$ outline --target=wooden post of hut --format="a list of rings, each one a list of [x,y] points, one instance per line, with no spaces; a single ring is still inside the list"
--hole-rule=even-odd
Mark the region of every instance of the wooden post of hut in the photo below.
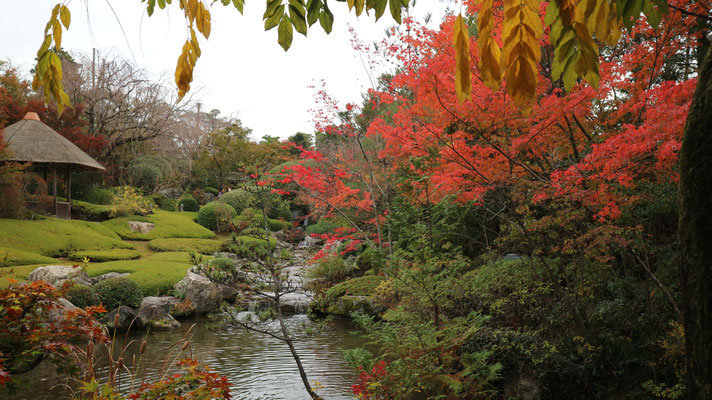
[[[49,168],[53,171],[54,214],[59,218],[71,219],[71,172],[94,170],[104,171],[105,168],[67,139],[48,126],[41,122],[37,114],[29,111],[22,120],[5,128],[3,134],[4,140],[10,151],[9,161],[28,163],[43,169],[46,181]],[[66,201],[57,201],[57,169],[64,171],[66,192]]]

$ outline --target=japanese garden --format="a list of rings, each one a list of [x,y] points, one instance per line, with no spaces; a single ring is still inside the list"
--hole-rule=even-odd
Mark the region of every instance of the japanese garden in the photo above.
[[[135,60],[142,45],[123,30],[134,26],[105,1],[131,54],[79,47],[70,40],[85,7],[87,24],[97,32],[110,28],[90,15],[88,0],[48,2],[37,10],[36,40],[21,43],[38,51],[30,66],[15,62],[11,37],[0,37],[0,290],[0,398],[15,399],[525,399],[712,399],[712,2],[705,0],[471,0],[435,2],[400,0],[269,0],[257,6],[243,0],[133,0],[140,9],[141,30],[163,15],[180,25],[178,48],[165,45],[172,58],[156,60],[171,76],[158,76]],[[247,62],[272,74],[265,57],[245,51],[235,62],[225,54],[218,82],[200,86],[208,53],[233,51],[212,45],[216,36],[248,20],[256,21],[284,60],[284,76],[314,74],[309,106],[281,80],[240,73]],[[348,85],[350,100],[331,88],[356,79],[346,70],[327,79],[297,67],[308,42],[317,46],[339,29],[351,37],[339,45],[368,79],[363,89]],[[259,103],[247,82],[258,83],[266,101],[292,101],[294,110],[232,111],[235,104]],[[361,37],[369,33],[338,19],[344,15],[368,25],[389,21],[374,41]],[[209,97],[228,81],[244,82],[244,91],[231,91],[236,102]],[[3,20],[22,6],[2,5]],[[289,127],[264,133],[267,122]],[[306,65],[321,63],[313,54]]]

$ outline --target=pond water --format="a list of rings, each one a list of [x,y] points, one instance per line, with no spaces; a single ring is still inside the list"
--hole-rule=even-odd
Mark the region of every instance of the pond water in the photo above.
[[[185,336],[189,328],[193,325],[190,350],[195,358],[227,377],[230,382],[233,398],[249,400],[266,399],[310,399],[303,387],[296,366],[287,346],[283,342],[265,335],[238,329],[211,331],[205,327],[205,319],[184,320],[181,329],[170,332],[158,332],[150,334],[146,360],[162,361],[175,343]],[[286,318],[291,330],[296,335],[295,343],[310,381],[319,381],[322,386],[317,393],[329,399],[354,399],[349,392],[351,384],[355,381],[355,373],[343,359],[342,350],[364,346],[364,340],[351,332],[357,330],[353,324],[343,321],[333,322],[317,333],[309,336],[305,333],[313,323],[304,315],[293,315]],[[25,384],[14,397],[0,391],[0,398],[36,400],[50,398],[54,400],[71,397],[61,389],[62,380],[54,375],[53,366],[43,364],[32,371],[17,377]],[[136,335],[128,338],[138,341],[128,349],[124,359],[129,361],[133,352],[137,352],[143,337]],[[122,336],[117,342],[124,340]]]

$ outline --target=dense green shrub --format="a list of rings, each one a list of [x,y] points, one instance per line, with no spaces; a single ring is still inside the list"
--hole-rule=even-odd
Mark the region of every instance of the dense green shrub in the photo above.
[[[364,276],[362,277],[354,278],[338,284],[329,289],[326,293],[326,297],[330,299],[335,299],[344,295],[359,296],[371,296],[379,285],[387,279],[382,276]]]
[[[138,307],[143,299],[143,294],[141,289],[137,283],[125,278],[118,277],[106,279],[93,287],[107,310],[108,312],[120,306]]]
[[[191,197],[183,197],[178,203],[178,210],[180,210],[180,206],[182,205],[183,207],[183,211],[189,211],[193,212],[195,211],[199,211],[199,207],[198,203],[195,198]]]
[[[156,156],[149,155],[135,158],[129,165],[127,169],[127,177],[131,185],[140,188],[145,191],[151,192],[157,188],[164,177],[171,168],[170,164],[166,159]]]
[[[219,202],[211,202],[199,209],[197,221],[199,224],[214,231],[227,231],[230,222],[237,214],[234,208],[227,204]]]
[[[160,206],[162,201],[162,200],[166,198],[163,194],[159,193],[155,193],[151,195],[150,196],[150,197],[157,206]]]
[[[85,201],[89,203],[100,205],[111,205],[113,201],[114,196],[114,192],[110,189],[104,188],[95,188],[88,191],[85,196]]]
[[[216,196],[219,194],[219,190],[215,188],[209,186],[205,188],[205,192],[208,193],[210,193]]]
[[[90,306],[95,306],[100,304],[101,300],[96,292],[90,287],[85,285],[77,284],[70,287],[66,293],[66,298],[73,304],[78,307],[83,308]]]
[[[228,240],[223,243],[223,250],[228,251],[242,258],[258,258],[266,256],[268,254],[267,241],[259,238],[248,236],[237,236],[234,233],[232,239]],[[276,247],[276,239],[270,236],[269,241],[272,252]]]
[[[111,217],[120,217],[130,215],[145,215],[149,213],[151,209],[150,200],[144,199],[135,187],[125,186],[117,189],[116,195],[114,196]]]
[[[326,280],[329,282],[334,283],[342,281],[348,277],[352,270],[352,268],[340,255],[332,255],[321,259],[308,271],[307,276],[310,278],[321,278]]]
[[[213,268],[221,270],[231,271],[235,269],[236,265],[235,261],[229,258],[225,257],[218,257],[209,261],[209,265]]]
[[[369,246],[360,254],[359,254],[355,261],[356,265],[362,272],[371,271],[376,272],[380,270],[383,266],[384,261],[381,254],[371,246]]]
[[[233,207],[239,215],[241,213],[247,208],[252,208],[258,206],[259,202],[255,194],[249,192],[243,189],[235,189],[228,192],[224,193],[221,197],[219,201],[229,205]]]
[[[162,199],[160,204],[160,208],[167,211],[176,211],[176,200],[171,198],[166,198]]]
[[[110,219],[113,211],[113,206],[94,204],[77,200],[72,200],[71,209],[72,217],[77,219],[100,222]]]
[[[346,226],[346,225],[335,220],[329,219],[320,219],[317,224],[307,226],[306,231],[309,234],[319,234],[332,233],[335,229]]]
[[[233,224],[244,229],[249,228],[255,228],[264,229],[264,220],[262,212],[258,210],[250,208],[247,208],[238,216],[233,219]],[[268,228],[274,232],[292,228],[292,224],[286,221],[279,220],[275,219],[267,218]]]

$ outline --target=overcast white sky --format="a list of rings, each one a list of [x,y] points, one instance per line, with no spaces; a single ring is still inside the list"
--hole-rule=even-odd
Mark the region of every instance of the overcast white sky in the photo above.
[[[211,39],[201,44],[203,54],[194,73],[194,97],[202,103],[204,110],[219,109],[225,115],[235,115],[242,120],[244,125],[252,129],[254,138],[270,135],[285,138],[298,131],[313,132],[310,110],[314,105],[314,90],[308,88],[323,79],[329,92],[340,102],[360,102],[360,96],[370,85],[365,69],[350,45],[349,23],[364,42],[369,43],[382,39],[386,28],[394,24],[388,12],[376,23],[364,14],[359,18],[347,13],[346,3],[331,1],[330,7],[335,16],[334,29],[329,36],[316,23],[310,30],[308,39],[295,32],[292,46],[286,54],[277,43],[276,28],[265,33],[261,16],[264,11],[264,0],[247,0],[243,16],[232,7],[223,7],[217,1],[214,5]],[[149,19],[140,0],[71,0],[67,2],[72,14],[70,29],[62,36],[63,47],[71,52],[78,51],[90,55],[93,47],[103,54],[112,53],[131,60],[157,77],[165,73],[171,85],[176,60],[186,36],[185,23],[176,2],[166,10],[159,10]],[[0,59],[10,61],[29,77],[47,20],[56,1],[40,0],[0,0]],[[419,0],[412,13],[419,18],[429,12],[434,13],[433,26],[439,22],[446,8],[455,6],[451,0]]]

